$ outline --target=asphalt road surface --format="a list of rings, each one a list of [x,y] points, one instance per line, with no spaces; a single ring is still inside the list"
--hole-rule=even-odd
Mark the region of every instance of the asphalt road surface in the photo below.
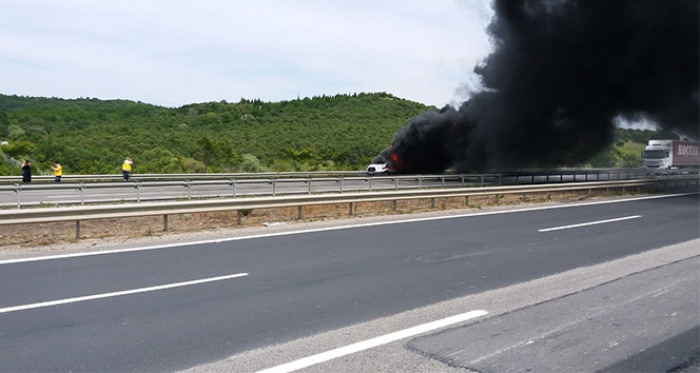
[[[362,361],[381,365],[406,352],[424,362],[415,371],[448,371],[465,368],[493,371],[524,367],[533,371],[552,371],[552,365],[536,365],[549,354],[547,343],[569,348],[558,355],[556,367],[572,371],[606,368],[620,372],[657,356],[661,369],[672,369],[697,354],[698,348],[686,342],[697,339],[698,317],[697,276],[700,215],[698,194],[661,198],[648,198],[553,208],[539,208],[378,224],[339,229],[91,255],[0,262],[0,371],[170,371],[190,368],[221,370],[223,365],[203,365],[219,361],[230,371],[253,371],[272,367],[323,352],[339,342],[306,343],[292,351],[283,348],[301,340],[339,331],[349,342],[366,334],[368,338],[404,330],[412,324],[396,316],[471,297],[496,297],[444,315],[462,314],[458,321],[442,317],[440,326],[407,336],[397,344],[365,349]],[[363,371],[348,357],[308,365],[307,371]],[[529,292],[526,285],[545,279],[556,285],[570,284],[570,289],[544,291],[546,299]],[[592,269],[617,263],[604,282],[571,292],[596,277]],[[633,255],[644,255],[654,270],[646,274],[619,275],[640,263]],[[600,345],[624,344],[626,349],[601,359]],[[658,248],[681,244],[685,256],[676,258]],[[623,325],[615,336],[600,326],[606,322]],[[349,332],[356,325],[376,322],[373,327],[355,335]],[[563,276],[585,268],[589,271],[567,280]],[[666,358],[640,352],[664,350]],[[406,367],[389,366],[386,371],[408,371]],[[666,321],[675,311],[679,323]],[[599,326],[604,337],[589,333]],[[247,356],[255,359],[224,359],[231,356]],[[422,314],[423,323],[435,322],[429,318]],[[585,312],[565,312],[572,307]],[[579,357],[587,353],[592,361]]]
[[[146,181],[142,182],[137,190],[135,182],[97,183],[83,183],[84,189],[80,191],[78,183],[63,182],[60,189],[44,189],[56,187],[50,183],[38,183],[19,185],[23,188],[18,192],[6,184],[0,192],[0,206],[15,207],[18,203],[25,207],[42,203],[49,204],[77,204],[81,203],[168,200],[195,198],[230,197],[234,194],[233,185],[226,180],[221,180],[217,183],[195,181],[189,186],[184,182],[173,182],[169,185]],[[352,192],[374,190],[415,189],[422,187],[462,187],[462,179],[452,178],[441,179],[433,178],[419,181],[415,179],[402,179],[397,182],[387,177],[370,177],[365,179],[331,180],[314,180],[310,183],[303,179],[278,180],[274,186],[269,179],[245,180],[236,184],[235,196],[320,193]],[[506,177],[500,180],[496,177],[485,178],[484,183],[488,185],[503,183],[514,184],[608,180],[630,177],[644,177],[640,174],[619,174],[585,175],[541,176]],[[477,186],[483,184],[479,176],[464,180],[466,185]]]

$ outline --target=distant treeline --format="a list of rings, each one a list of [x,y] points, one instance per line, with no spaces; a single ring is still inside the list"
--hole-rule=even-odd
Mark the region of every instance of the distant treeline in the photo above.
[[[241,99],[238,103],[214,102],[186,105],[174,109],[125,100],[71,99],[26,97],[0,95],[0,140],[10,143],[0,148],[8,157],[30,159],[39,170],[49,170],[52,161],[61,161],[65,173],[82,174],[118,173],[122,160],[129,155],[134,161],[134,173],[253,172],[268,169],[278,171],[334,169],[362,169],[378,153],[389,144],[395,131],[406,124],[406,120],[430,108],[426,105],[398,98],[386,93],[361,93],[317,97],[275,102]],[[0,174],[18,173],[8,162],[0,166]]]
[[[408,119],[426,110],[437,108],[399,98],[387,93],[360,93],[298,99],[278,102],[242,99],[234,104],[224,101],[185,105],[175,109],[126,100],[70,99],[28,97],[0,95],[0,141],[7,141],[8,145],[0,146],[0,175],[16,174],[20,172],[16,164],[5,161],[8,157],[31,160],[36,170],[48,172],[53,161],[60,161],[66,174],[105,174],[118,173],[123,159],[128,156],[134,159],[134,173],[256,172],[267,170],[275,171],[314,170],[360,170],[391,142],[394,132],[406,124]],[[657,132],[617,129],[616,142],[646,143]]]

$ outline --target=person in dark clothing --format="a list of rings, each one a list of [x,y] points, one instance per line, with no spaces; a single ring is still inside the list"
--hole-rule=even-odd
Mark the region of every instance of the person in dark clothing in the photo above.
[[[22,182],[27,183],[31,182],[31,165],[29,161],[28,160],[24,160],[24,161],[21,168],[22,168]]]

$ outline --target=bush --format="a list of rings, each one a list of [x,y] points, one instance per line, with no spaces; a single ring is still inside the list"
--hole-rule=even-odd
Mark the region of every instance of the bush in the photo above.
[[[241,171],[248,173],[257,173],[267,171],[260,163],[258,158],[251,154],[245,154],[242,156]]]

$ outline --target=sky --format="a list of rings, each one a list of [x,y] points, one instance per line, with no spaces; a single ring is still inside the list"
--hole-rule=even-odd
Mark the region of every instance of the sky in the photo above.
[[[492,50],[485,29],[492,15],[488,0],[213,0],[0,0],[0,90],[2,94],[70,98],[126,99],[173,107],[197,102],[222,101],[236,102],[242,98],[272,101],[355,92],[386,92],[402,98],[440,107],[466,100],[469,87],[479,87],[472,68]]]

